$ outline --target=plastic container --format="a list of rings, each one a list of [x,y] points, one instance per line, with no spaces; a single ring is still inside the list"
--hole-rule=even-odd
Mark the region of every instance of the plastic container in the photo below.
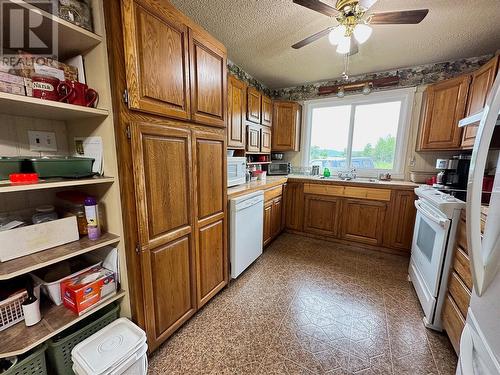
[[[71,178],[75,178],[88,177],[94,175],[92,168],[94,162],[94,158],[74,157],[50,157],[46,156],[39,158],[32,158],[30,159],[33,171],[38,174],[41,178],[52,178],[56,177]]]
[[[50,279],[46,279],[49,271],[53,271],[55,266],[61,266],[63,262],[56,265],[48,267],[44,269],[40,270],[35,273],[30,273],[30,275],[34,281],[40,285],[42,290],[44,294],[48,296],[54,304],[58,305],[58,306],[62,304],[61,291],[60,285],[63,280],[76,276],[91,269],[92,267],[99,266],[101,262],[88,266],[84,266],[79,271],[71,272],[72,269],[77,268],[77,266],[70,266],[65,270],[61,269],[61,270],[55,273],[60,275],[64,274],[64,276],[60,276],[55,280],[51,277]]]
[[[0,180],[5,180],[9,179],[9,174],[15,174],[19,173],[23,170],[23,166],[24,158],[14,157],[0,157]]]
[[[58,219],[58,215],[55,211],[55,207],[51,205],[46,205],[38,207],[35,210],[36,213],[33,215],[32,220],[33,224],[38,224],[56,220]]]
[[[44,375],[48,374],[46,366],[45,352],[47,348],[47,344],[43,344],[37,348],[33,349],[27,356],[21,359],[12,367],[1,374],[3,375]]]
[[[147,373],[147,360],[144,359],[147,349],[146,337],[145,332],[129,320],[125,318],[120,318],[80,343],[74,347],[72,351],[73,369],[77,375],[100,374],[111,374],[116,375],[120,374],[141,375]]]
[[[47,342],[48,346],[46,354],[47,354],[48,367],[51,373],[62,375],[74,375],[72,370],[73,362],[71,358],[71,352],[76,345],[97,332],[115,320],[119,318],[119,304],[112,304],[86,318],[69,329],[64,331],[60,334]]]

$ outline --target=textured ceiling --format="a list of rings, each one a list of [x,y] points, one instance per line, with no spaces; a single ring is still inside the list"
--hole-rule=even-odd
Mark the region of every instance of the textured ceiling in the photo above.
[[[339,77],[343,70],[343,60],[325,38],[299,50],[294,50],[290,46],[300,40],[335,23],[335,21],[323,15],[294,4],[291,0],[172,0],[175,6],[197,22],[227,46],[229,59],[271,88],[279,88]],[[381,0],[370,10],[374,12],[427,8],[431,11],[420,25],[376,25],[370,40],[360,47],[360,52],[351,58],[349,73],[355,75],[429,63],[446,61],[464,57],[478,56],[494,52],[500,48],[500,0]]]

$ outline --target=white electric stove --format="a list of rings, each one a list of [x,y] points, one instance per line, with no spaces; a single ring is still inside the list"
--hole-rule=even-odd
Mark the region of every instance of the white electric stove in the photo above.
[[[446,295],[449,273],[453,256],[453,250],[456,232],[460,217],[461,210],[465,207],[465,203],[450,195],[439,191],[426,184],[415,189],[418,198],[415,202],[417,213],[414,232],[409,269],[409,277],[413,284],[425,314],[424,321],[426,327],[436,330],[442,331],[441,318],[441,311]]]

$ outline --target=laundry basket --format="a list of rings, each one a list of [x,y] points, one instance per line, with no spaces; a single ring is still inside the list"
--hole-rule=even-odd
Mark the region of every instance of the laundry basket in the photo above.
[[[115,320],[119,317],[119,304],[112,304],[86,318],[73,327],[64,331],[54,338],[48,341],[47,355],[48,365],[51,373],[62,375],[74,375],[72,368],[73,364],[71,357],[71,351],[76,345],[103,328]]]
[[[45,343],[33,350],[25,357],[21,359],[12,367],[1,374],[3,375],[48,375],[46,364],[45,354],[47,346]]]

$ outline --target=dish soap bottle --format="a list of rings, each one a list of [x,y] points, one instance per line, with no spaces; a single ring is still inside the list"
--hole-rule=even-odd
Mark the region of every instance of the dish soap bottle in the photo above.
[[[329,168],[324,168],[323,172],[323,176],[326,178],[330,177],[331,175]]]

